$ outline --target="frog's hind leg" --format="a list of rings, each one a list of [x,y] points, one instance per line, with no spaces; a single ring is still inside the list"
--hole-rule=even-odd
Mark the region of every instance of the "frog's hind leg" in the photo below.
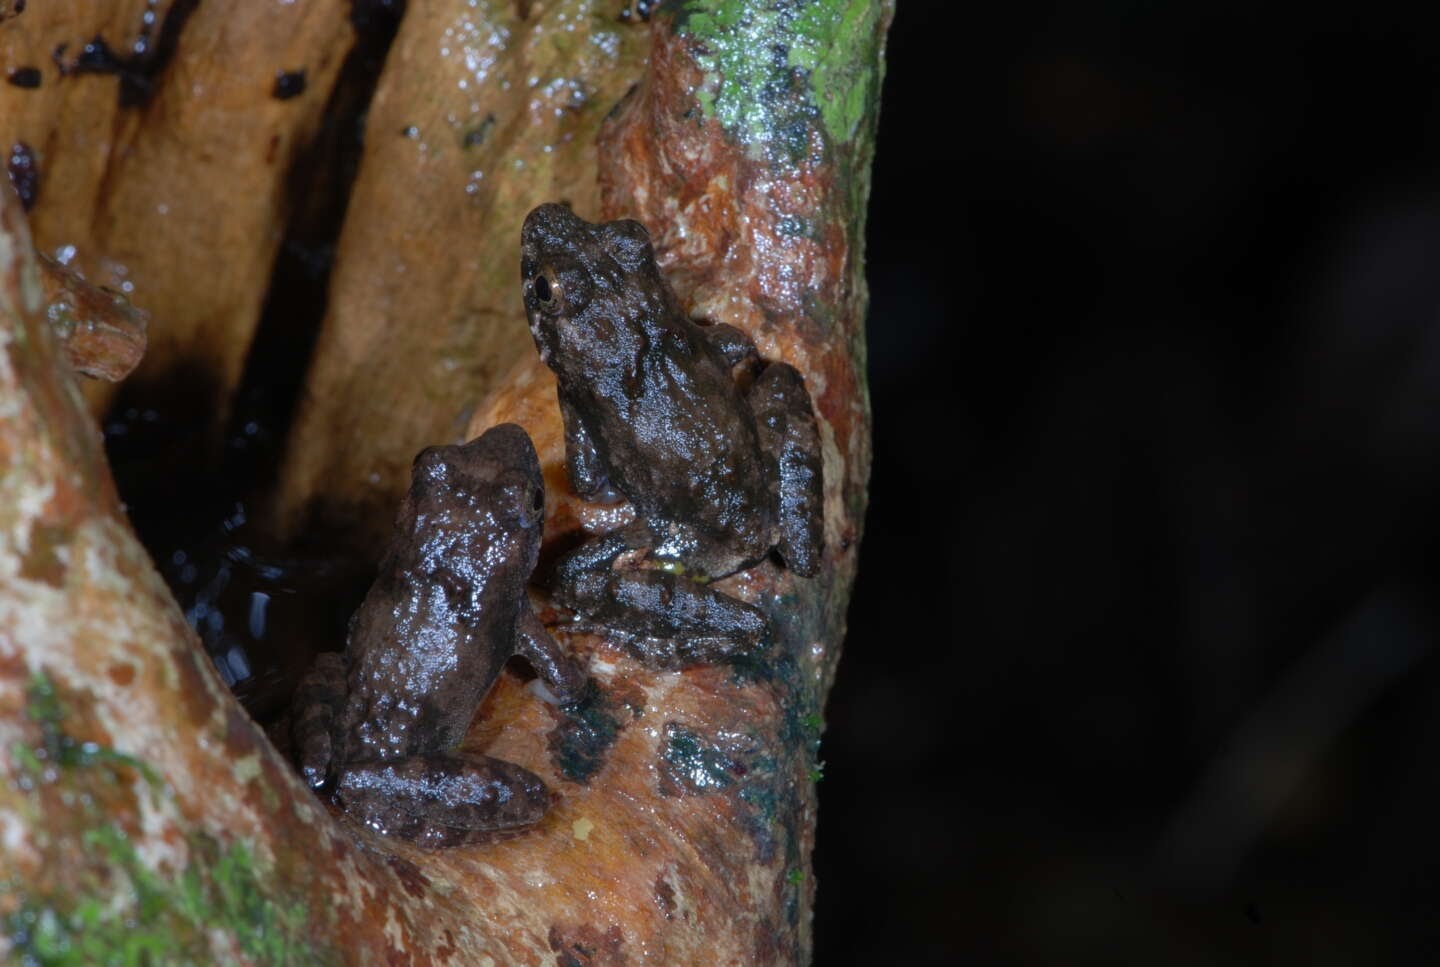
[[[314,662],[297,687],[292,700],[291,735],[297,764],[308,785],[313,789],[319,789],[326,784],[334,754],[334,740],[336,725],[347,695],[345,659],[340,652],[325,652],[316,656]]]
[[[383,834],[404,838],[426,848],[444,848],[491,840],[536,824],[550,807],[553,796],[539,777],[519,765],[479,754],[451,753],[349,764],[338,770],[335,798],[348,814]]]
[[[615,631],[651,665],[678,667],[718,661],[759,650],[769,643],[769,624],[763,613],[753,606],[675,573],[655,570],[614,569],[613,564],[621,554],[649,541],[648,531],[639,523],[583,544],[556,565],[553,591],[556,601]]]
[[[798,371],[787,363],[769,363],[749,390],[749,398],[772,481],[777,481],[776,505],[778,526],[775,545],[790,570],[808,578],[818,573],[823,546],[824,529],[822,459],[819,437],[809,394]]]

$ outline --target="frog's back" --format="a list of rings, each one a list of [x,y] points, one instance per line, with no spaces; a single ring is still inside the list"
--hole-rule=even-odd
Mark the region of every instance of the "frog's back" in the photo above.
[[[640,357],[628,403],[629,414],[615,414],[613,439],[606,440],[615,481],[636,505],[637,513],[661,533],[677,524],[699,531],[705,542],[726,545],[736,555],[747,558],[763,557],[771,515],[766,475],[754,419],[728,369],[693,321],[683,316],[671,316],[646,326],[648,351]]]
[[[501,425],[463,446],[431,447],[416,457],[411,486],[397,519],[396,535],[373,586],[353,620],[347,648],[350,658],[349,699],[344,731],[353,757],[391,758],[447,748],[462,738],[478,706],[516,646],[515,627],[539,547],[543,483],[532,445],[519,427]]]

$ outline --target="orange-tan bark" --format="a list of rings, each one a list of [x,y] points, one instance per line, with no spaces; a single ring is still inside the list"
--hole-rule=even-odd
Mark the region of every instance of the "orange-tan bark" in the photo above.
[[[298,961],[378,963],[791,963],[808,957],[820,713],[839,652],[864,500],[870,448],[863,378],[861,241],[869,133],[850,144],[810,119],[807,149],[782,156],[756,149],[710,113],[696,93],[715,88],[699,39],[675,21],[620,25],[609,6],[566,0],[445,10],[413,4],[380,81],[331,285],[331,301],[274,506],[281,525],[344,524],[348,543],[372,555],[389,526],[411,457],[420,447],[512,419],[532,432],[546,474],[548,550],[626,521],[628,508],[587,506],[569,491],[553,380],[534,356],[518,296],[519,220],[532,205],[565,197],[586,218],[636,216],[652,228],[665,269],[691,313],[747,330],[765,357],[795,364],[812,394],[824,449],[826,552],[819,576],[803,580],[770,561],[720,583],[772,616],[773,651],[738,664],[656,673],[603,635],[574,633],[538,592],[541,617],[588,667],[597,687],[582,705],[561,710],[538,700],[521,669],[506,671],[477,716],[465,745],[535,770],[560,797],[536,829],[487,846],[428,853],[355,827],[317,801],[221,684],[121,511],[95,430],[44,310],[29,231],[15,198],[0,191],[0,722],[1,951],[28,943],[38,916],[95,896],[123,908],[125,875],[175,899],[175,949],[193,959],[262,962],[241,928],[183,902],[191,874],[210,884],[237,843],[254,853],[264,909],[298,912],[276,926]],[[46,251],[69,237],[105,282],[103,257],[126,267],[136,303],[171,330],[149,374],[189,358],[238,380],[286,207],[279,187],[314,118],[309,106],[255,95],[255,60],[344,48],[321,0],[293,13],[282,42],[248,8],[200,4],[143,111],[115,106],[114,77],[68,76],[21,118],[42,154],[41,196],[33,214]],[[122,31],[136,5],[33,21],[18,50],[38,49],[54,35]],[[111,125],[98,150],[83,151],[81,95]],[[137,850],[133,868],[93,846],[96,830],[114,829]],[[173,183],[193,208],[178,222],[144,207]],[[240,50],[250,67],[226,81],[198,62]],[[209,108],[182,95],[194,79],[219,85]],[[46,712],[37,673],[51,683],[66,713]],[[259,132],[280,132],[276,157],[252,150]],[[48,87],[0,91],[0,108]],[[870,23],[879,57],[889,7]],[[308,75],[318,98],[333,61]],[[215,267],[232,245],[238,265]]]
[[[60,257],[94,283],[122,290],[154,320],[144,361],[131,380],[156,385],[182,377],[205,386],[199,405],[214,411],[218,423],[240,379],[289,210],[286,176],[319,124],[331,88],[354,38],[346,0],[313,0],[307,3],[196,4],[184,0],[33,3],[0,26],[0,63],[8,72],[27,65],[41,70],[41,84],[33,89],[0,83],[0,139],[27,144],[38,159],[39,183],[31,220],[40,251]],[[173,17],[174,52],[152,76],[77,69],[77,61],[98,38],[119,58],[128,57],[141,36],[147,36],[152,54]],[[306,79],[304,92],[287,100],[275,97],[277,74],[302,70]],[[111,395],[99,384],[88,393],[101,408]],[[155,14],[155,28],[145,35],[145,12]]]
[[[117,382],[125,378],[139,363],[145,352],[148,319],[121,294],[94,286],[74,271],[41,255],[39,261],[47,315],[76,371],[96,379]]]
[[[530,206],[559,197],[590,208],[596,199],[594,137],[604,116],[641,73],[645,29],[617,23],[611,4],[590,0],[512,4],[487,0],[476,5],[413,5],[401,25],[369,113],[365,153],[338,246],[329,306],[286,456],[274,511],[280,530],[292,533],[311,522],[329,526],[372,555],[383,544],[417,449],[460,437],[473,404],[530,345],[522,317],[517,317],[518,225]]]

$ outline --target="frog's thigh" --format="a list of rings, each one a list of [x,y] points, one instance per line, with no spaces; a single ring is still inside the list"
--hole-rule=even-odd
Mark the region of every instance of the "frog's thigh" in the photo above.
[[[679,575],[653,570],[615,570],[613,564],[624,551],[648,546],[654,541],[647,525],[638,521],[615,532],[592,539],[562,558],[555,568],[553,591],[555,601],[631,638],[648,640],[636,643],[636,648],[651,664],[673,667],[716,661],[764,648],[769,642],[769,622],[757,608]]]
[[[634,638],[626,642],[632,651],[644,662],[654,667],[669,669],[682,669],[699,665],[719,663],[755,649],[748,646],[744,648],[737,647],[737,640],[720,635],[695,635],[686,637],[664,638]]]
[[[763,648],[768,642],[769,626],[764,614],[751,605],[680,576],[663,572],[649,570],[589,572],[557,595],[567,605],[601,623],[634,637],[652,640],[638,649],[651,663],[674,667],[719,660]]]
[[[348,813],[376,830],[430,847],[447,847],[485,839],[489,834],[522,828],[538,822],[549,807],[552,796],[540,778],[523,767],[483,755],[454,753],[350,764],[338,770],[335,798]]]

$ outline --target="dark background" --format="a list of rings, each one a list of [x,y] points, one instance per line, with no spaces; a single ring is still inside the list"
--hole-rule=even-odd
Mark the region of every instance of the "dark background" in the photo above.
[[[869,224],[870,360],[876,446],[870,505],[844,657],[827,712],[817,868],[816,963],[1440,963],[1435,824],[1440,817],[1440,662],[1436,656],[1440,513],[1440,62],[1430,24],[1381,18],[1370,4],[1341,13],[1206,5],[1085,4],[1054,14],[901,0],[890,41]]]

